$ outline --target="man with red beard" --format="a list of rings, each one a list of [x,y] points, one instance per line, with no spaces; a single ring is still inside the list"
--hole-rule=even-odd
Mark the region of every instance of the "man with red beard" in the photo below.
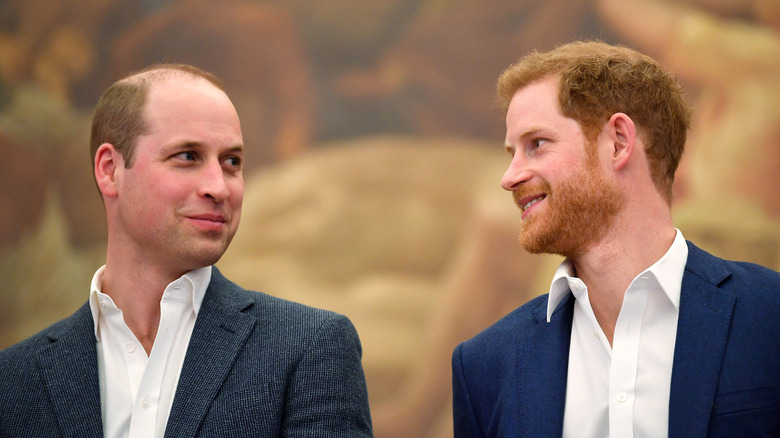
[[[685,241],[671,219],[672,183],[683,150],[691,114],[679,85],[656,61],[629,48],[594,42],[575,42],[546,53],[533,52],[508,68],[498,80],[498,95],[506,111],[506,148],[512,160],[500,184],[511,193],[522,214],[521,244],[528,252],[560,254],[565,258],[553,278],[549,293],[527,303],[455,350],[453,360],[455,437],[653,437],[780,436],[780,287],[780,274],[756,265],[722,260]]]

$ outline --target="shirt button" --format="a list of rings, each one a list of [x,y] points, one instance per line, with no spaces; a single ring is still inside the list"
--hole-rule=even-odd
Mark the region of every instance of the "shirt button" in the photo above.
[[[597,339],[601,338],[599,336],[599,330],[594,328],[593,330],[593,334],[596,339]]]
[[[616,400],[621,403],[625,402],[628,398],[627,394],[624,392],[618,392],[616,396]]]
[[[147,397],[143,397],[140,402],[141,407],[145,409],[149,408],[151,404],[148,398]]]
[[[125,348],[126,352],[129,353],[133,353],[135,350],[135,345],[132,343],[128,343]]]
[[[106,309],[108,306],[108,305],[105,301],[101,301],[100,304],[99,304],[102,309]]]

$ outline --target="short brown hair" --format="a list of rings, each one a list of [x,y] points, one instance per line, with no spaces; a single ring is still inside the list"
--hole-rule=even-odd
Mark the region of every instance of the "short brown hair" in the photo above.
[[[122,156],[126,167],[131,167],[133,158],[135,142],[138,137],[146,132],[148,128],[143,116],[143,112],[151,85],[178,75],[205,79],[224,92],[224,87],[220,80],[212,74],[193,66],[184,64],[156,64],[125,77],[114,83],[103,93],[96,106],[93,115],[90,143],[90,148],[93,164],[97,150],[103,143],[111,143]]]
[[[683,152],[692,112],[685,100],[683,90],[676,80],[653,59],[627,47],[611,45],[597,41],[569,43],[545,53],[534,51],[522,58],[502,73],[497,84],[498,102],[505,111],[516,91],[538,81],[552,77],[560,78],[559,102],[563,115],[579,122],[588,140],[594,141],[609,118],[618,111],[627,114],[638,125],[638,132],[644,143],[653,181],[660,193],[671,203],[674,176]]]

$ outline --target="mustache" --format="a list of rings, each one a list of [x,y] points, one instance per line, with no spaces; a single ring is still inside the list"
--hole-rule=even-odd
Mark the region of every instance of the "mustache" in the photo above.
[[[545,182],[541,182],[536,184],[532,186],[521,186],[516,189],[512,191],[512,196],[515,204],[519,207],[521,207],[521,201],[529,197],[536,196],[536,195],[545,194],[549,196],[550,192],[551,192],[549,184]]]

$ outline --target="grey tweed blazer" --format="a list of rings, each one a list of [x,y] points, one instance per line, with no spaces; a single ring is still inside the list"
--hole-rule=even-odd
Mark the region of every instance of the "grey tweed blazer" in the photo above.
[[[243,289],[226,279],[215,268],[195,324],[184,362],[166,430],[165,437],[371,437],[372,433],[366,385],[361,363],[361,344],[352,323],[344,316]],[[0,437],[103,437],[96,345],[90,308],[86,303],[76,313],[22,342],[0,352]]]

